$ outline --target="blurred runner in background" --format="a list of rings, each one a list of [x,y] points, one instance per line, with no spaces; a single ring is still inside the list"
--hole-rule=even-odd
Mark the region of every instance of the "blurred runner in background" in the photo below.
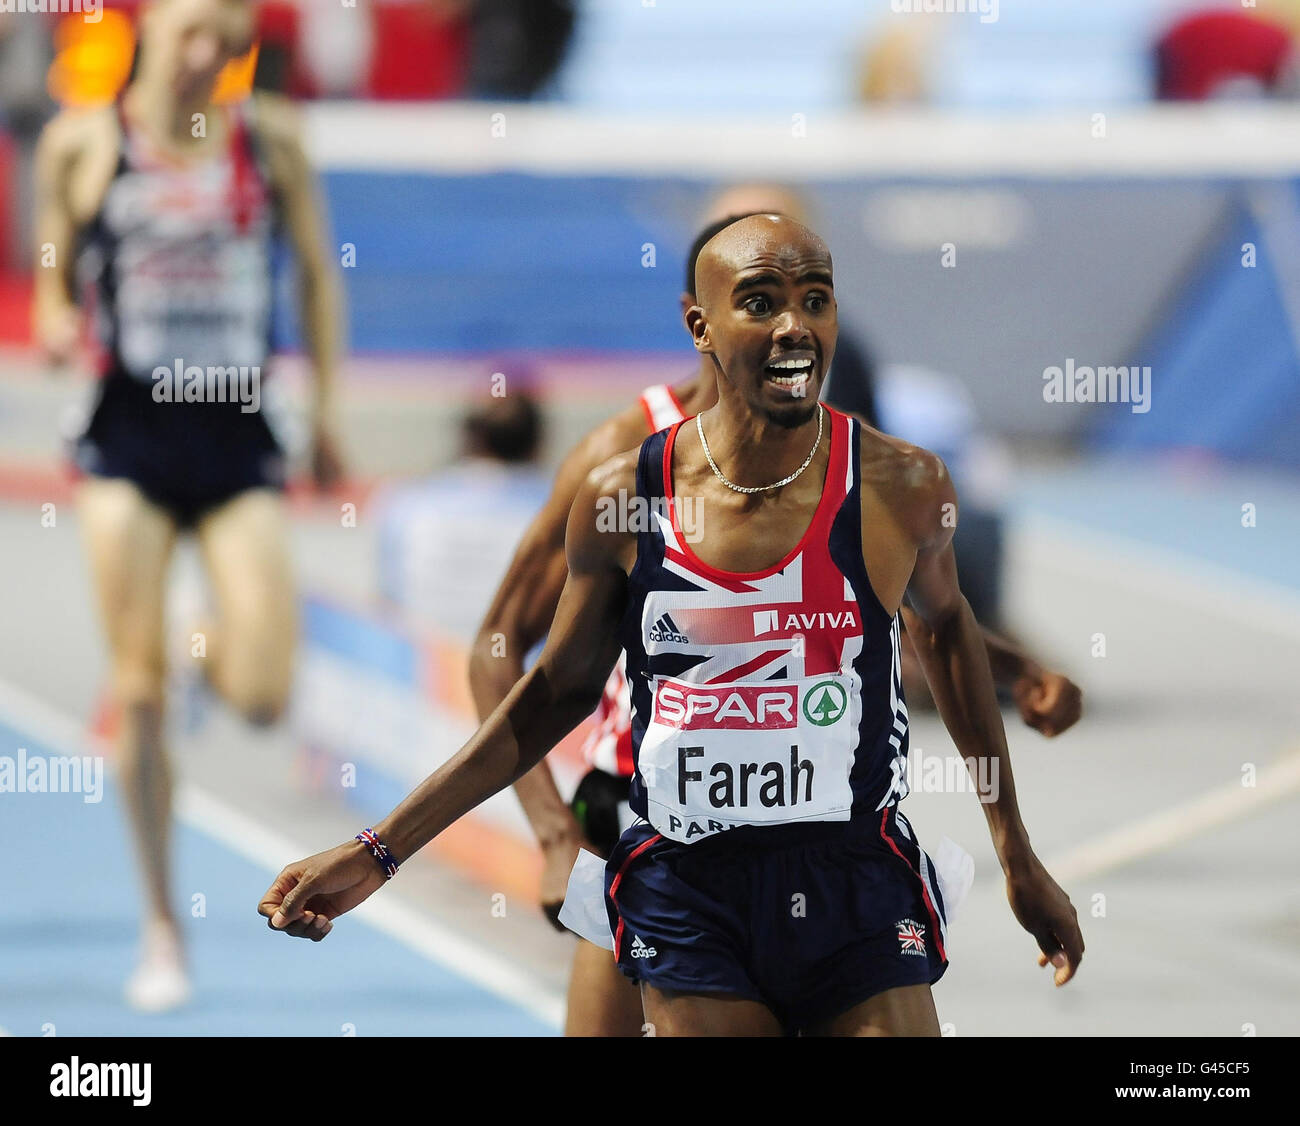
[[[339,306],[310,169],[286,103],[259,97],[232,106],[214,103],[213,91],[224,65],[250,50],[256,6],[246,0],[161,0],[143,9],[135,74],[117,103],[89,110],[63,112],[44,129],[37,157],[37,258],[34,321],[35,340],[55,363],[74,359],[82,334],[77,252],[92,282],[100,383],[94,413],[76,445],[77,466],[86,474],[77,499],[109,647],[118,729],[119,774],[141,864],[145,909],[140,963],[125,987],[128,1003],[155,1012],[181,1005],[191,993],[180,927],[169,898],[171,773],[164,737],[164,609],[169,563],[178,532],[194,531],[216,599],[216,631],[196,635],[193,651],[212,687],[252,723],[271,723],[284,711],[291,681],[296,633],[295,596],[282,495],[286,471],[281,446],[262,410],[262,380],[270,357],[274,246],[283,233],[297,260],[304,341],[317,382],[311,421],[313,476],[324,486],[336,480],[340,467],[332,438]]]

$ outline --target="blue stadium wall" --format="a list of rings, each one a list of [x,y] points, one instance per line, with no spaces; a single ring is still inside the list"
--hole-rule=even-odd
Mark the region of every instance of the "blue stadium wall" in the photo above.
[[[814,220],[835,253],[841,320],[867,341],[879,361],[925,365],[958,377],[968,386],[986,426],[1005,433],[1092,441],[1098,448],[1130,451],[1192,445],[1230,457],[1299,465],[1293,437],[1300,375],[1271,249],[1246,209],[1243,184],[1223,179],[982,179],[971,182],[857,179],[807,184]],[[355,266],[343,270],[351,350],[368,355],[478,355],[523,352],[623,356],[690,350],[678,311],[685,257],[714,184],[678,178],[387,173],[333,170],[322,178],[336,244],[355,247]],[[1147,414],[1044,402],[1043,370],[1069,357],[1079,364],[1151,364],[1154,408]],[[975,191],[1002,221],[983,241],[970,231],[957,242],[957,269],[940,267],[947,198],[956,214]],[[934,237],[908,240],[888,227],[899,205],[938,194]],[[278,341],[294,342],[292,301],[280,301]],[[1259,247],[1256,268],[1241,268],[1241,243]]]
[[[1273,202],[1283,202],[1272,221],[1262,222],[1245,193],[1235,196],[1220,233],[1191,273],[1168,314],[1159,321],[1140,351],[1152,368],[1151,410],[1145,415],[1106,413],[1095,435],[1096,448],[1127,454],[1163,450],[1204,450],[1229,459],[1300,469],[1300,367],[1295,332],[1300,322],[1300,279],[1281,255],[1295,256],[1300,228],[1300,207],[1294,186],[1272,190]]]

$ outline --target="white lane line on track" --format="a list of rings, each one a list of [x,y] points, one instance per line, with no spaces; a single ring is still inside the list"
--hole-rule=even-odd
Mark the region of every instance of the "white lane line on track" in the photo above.
[[[416,952],[531,1013],[545,1023],[558,1027],[562,1019],[562,1001],[515,967],[471,943],[425,915],[399,901],[372,898],[351,913]],[[299,857],[311,855],[312,851],[251,819],[205,791],[189,785],[179,787],[176,804],[178,816],[259,867],[274,873],[280,869],[267,866],[266,857]]]
[[[1044,565],[1097,579],[1100,575],[1117,586],[1138,591],[1163,601],[1190,606],[1204,613],[1216,614],[1264,633],[1293,640],[1300,639],[1300,590],[1165,548],[1095,530],[1083,524],[1030,512],[1016,516],[1012,528],[1028,567]]]
[[[514,965],[478,947],[419,910],[397,900],[372,899],[351,913],[411,950],[523,1010],[550,1027],[559,1029],[563,1018],[563,999]],[[184,783],[177,788],[175,805],[178,818],[258,867],[275,875],[280,869],[267,863],[267,857],[304,857],[315,851],[259,824],[200,787]],[[67,753],[99,752],[76,721],[11,683],[0,678],[0,714],[51,747]]]
[[[1132,539],[1094,531],[1085,525],[1031,512],[1017,519],[1015,531],[1027,563],[1094,577],[1104,575],[1118,586],[1140,591],[1150,598],[1221,615],[1260,632],[1289,639],[1300,639],[1300,594],[1292,588]],[[1287,751],[1258,772],[1254,788],[1232,781],[1167,809],[1159,810],[1099,835],[1044,862],[1050,873],[1062,884],[1090,878],[1177,845],[1300,792],[1300,746]]]
[[[1064,884],[1090,878],[1175,846],[1300,792],[1300,751],[1291,751],[1260,770],[1254,787],[1246,787],[1237,782],[1230,782],[1187,801],[1160,811],[1101,835],[1044,861],[1046,868],[1059,883]]]

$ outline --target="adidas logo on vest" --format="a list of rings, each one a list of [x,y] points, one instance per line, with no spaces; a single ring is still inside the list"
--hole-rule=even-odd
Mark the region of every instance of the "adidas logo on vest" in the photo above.
[[[678,628],[668,613],[664,613],[654,624],[649,631],[648,637],[651,642],[670,642],[680,644],[689,644],[688,639]]]

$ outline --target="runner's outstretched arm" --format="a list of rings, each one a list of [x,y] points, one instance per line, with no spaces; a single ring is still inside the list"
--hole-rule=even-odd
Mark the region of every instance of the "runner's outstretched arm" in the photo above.
[[[469,671],[470,684],[480,723],[487,719],[524,674],[524,657],[549,631],[568,575],[565,553],[565,529],[574,501],[591,470],[624,449],[616,419],[599,427],[574,447],[562,462],[548,500],[525,532],[480,627],[471,652]],[[584,841],[580,825],[560,793],[545,759],[514,783],[514,788],[544,855],[540,891],[543,910],[557,929],[564,929],[557,919],[571,870]]]
[[[569,573],[544,652],[463,748],[415,789],[395,810],[373,828],[399,864],[410,857],[450,824],[533,768],[557,742],[593,710],[619,654],[618,625],[626,597],[625,561],[635,553],[635,535],[597,529],[597,498],[635,489],[635,454],[620,456],[590,475],[574,504],[567,524],[566,549]],[[274,929],[317,940],[329,932],[331,920],[358,905],[385,882],[385,874],[367,848],[355,840],[283,868],[258,905]]]
[[[988,783],[980,797],[998,858],[1005,874],[1009,901],[1019,923],[1036,938],[1041,951],[1040,966],[1052,962],[1058,987],[1072,979],[1085,948],[1074,908],[1033,852],[1018,807],[1009,754],[984,641],[970,606],[960,591],[951,543],[954,521],[940,519],[943,511],[956,512],[956,495],[943,463],[932,455],[924,480],[914,488],[913,512],[921,515],[917,557],[907,592],[920,623],[912,641],[945,725],[977,784]]]

